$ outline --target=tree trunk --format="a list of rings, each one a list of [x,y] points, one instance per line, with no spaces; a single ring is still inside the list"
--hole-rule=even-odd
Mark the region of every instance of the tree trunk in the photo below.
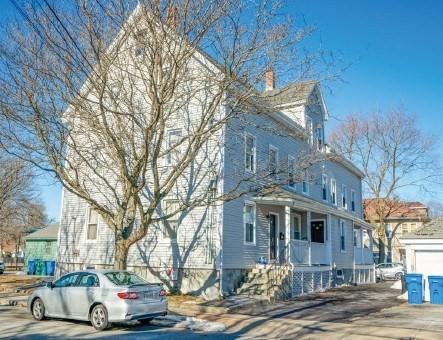
[[[384,263],[385,261],[385,242],[384,237],[379,237],[379,263]]]
[[[127,266],[127,259],[129,248],[128,244],[127,246],[127,241],[123,239],[117,239],[115,243],[115,250],[114,265],[114,269],[121,270],[126,270]]]

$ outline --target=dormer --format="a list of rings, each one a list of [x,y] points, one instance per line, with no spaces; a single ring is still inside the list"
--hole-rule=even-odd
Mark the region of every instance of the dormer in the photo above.
[[[308,81],[293,83],[283,88],[275,88],[275,76],[272,71],[268,70],[265,76],[266,88],[262,95],[265,100],[275,108],[284,114],[289,118],[308,131],[312,131],[312,139],[321,137],[324,142],[324,123],[328,118],[327,110],[321,92],[319,81]],[[272,79],[272,86],[267,86],[271,84],[270,79]],[[318,131],[322,130],[321,135]],[[318,132],[319,136],[314,135]]]

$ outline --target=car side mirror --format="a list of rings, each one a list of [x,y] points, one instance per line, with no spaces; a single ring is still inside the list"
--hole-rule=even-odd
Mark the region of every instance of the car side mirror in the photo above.
[[[46,285],[48,288],[53,289],[54,285],[53,282],[47,282]]]

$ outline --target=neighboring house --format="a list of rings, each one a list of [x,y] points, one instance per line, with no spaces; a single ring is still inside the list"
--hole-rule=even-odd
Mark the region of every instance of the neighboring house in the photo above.
[[[398,239],[404,235],[413,232],[422,226],[425,222],[429,221],[428,208],[423,204],[419,202],[387,201],[386,208],[385,226],[384,230],[380,230],[379,225],[379,220],[375,211],[376,199],[364,199],[364,208],[365,220],[374,224],[374,253],[375,261],[378,262],[379,252],[379,245],[380,239],[384,240],[385,246],[385,262],[400,262],[405,263],[406,257],[405,248]]]
[[[416,230],[410,233],[401,236],[400,240],[406,251],[407,272],[412,273],[419,273],[423,275],[423,281],[425,289],[425,300],[429,301],[429,289],[428,276],[437,275],[443,276],[443,217],[439,217],[425,224]]]
[[[218,149],[203,151],[223,156],[213,160],[212,167],[220,169],[217,191],[228,192],[244,177],[255,173],[258,168],[267,167],[286,183],[265,194],[247,194],[231,201],[197,208],[170,219],[168,223],[174,225],[177,233],[173,240],[161,224],[152,226],[146,237],[131,248],[128,258],[128,268],[152,281],[169,280],[180,280],[179,289],[185,293],[203,294],[210,298],[237,292],[253,294],[254,279],[251,273],[255,271],[270,278],[268,271],[259,270],[257,262],[266,262],[269,270],[280,271],[272,277],[274,286],[286,286],[286,295],[298,295],[324,289],[343,282],[374,282],[374,271],[372,249],[372,226],[363,220],[361,182],[363,173],[350,162],[338,156],[325,145],[325,125],[328,115],[322,96],[319,82],[313,81],[292,84],[282,89],[275,89],[274,73],[268,72],[266,76],[266,90],[260,99],[272,109],[261,114],[245,112],[240,120],[230,121],[221,132],[222,145],[214,143]],[[84,201],[67,190],[63,190],[61,223],[57,261],[59,273],[80,269],[84,267],[106,268],[113,265],[114,233]],[[299,178],[295,175],[295,163],[302,153],[311,150],[324,160],[315,164]],[[180,136],[187,132],[178,120],[169,133]],[[164,202],[165,212],[176,203],[177,198],[169,197]],[[260,294],[277,295],[268,287],[261,287]],[[209,183],[201,182],[201,190],[207,190]],[[295,133],[287,134],[275,132],[288,130]]]
[[[30,234],[25,237],[25,264],[31,259],[36,259],[44,261],[56,260],[57,254],[57,244],[59,228],[59,224],[52,224],[44,228],[38,230]]]

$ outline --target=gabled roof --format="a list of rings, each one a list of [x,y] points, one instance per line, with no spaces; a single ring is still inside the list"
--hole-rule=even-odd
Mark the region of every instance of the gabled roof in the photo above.
[[[436,218],[420,227],[415,231],[402,236],[401,239],[443,239],[443,216]]]
[[[324,118],[327,119],[327,110],[319,87],[320,83],[318,80],[308,80],[306,81],[294,82],[282,88],[277,88],[273,90],[263,92],[261,95],[264,100],[274,107],[278,107],[287,104],[303,105],[310,104],[316,104],[322,107]],[[311,101],[316,97],[315,101]]]
[[[58,236],[59,224],[52,224],[48,226],[32,233],[25,237],[25,240],[57,240]]]
[[[386,220],[393,219],[404,219],[411,218],[423,220],[428,220],[428,213],[427,206],[421,202],[413,201],[412,202],[382,199],[379,204],[385,204],[386,216]],[[375,199],[365,199],[363,202],[364,208],[365,218],[369,219],[376,214],[377,200]]]

